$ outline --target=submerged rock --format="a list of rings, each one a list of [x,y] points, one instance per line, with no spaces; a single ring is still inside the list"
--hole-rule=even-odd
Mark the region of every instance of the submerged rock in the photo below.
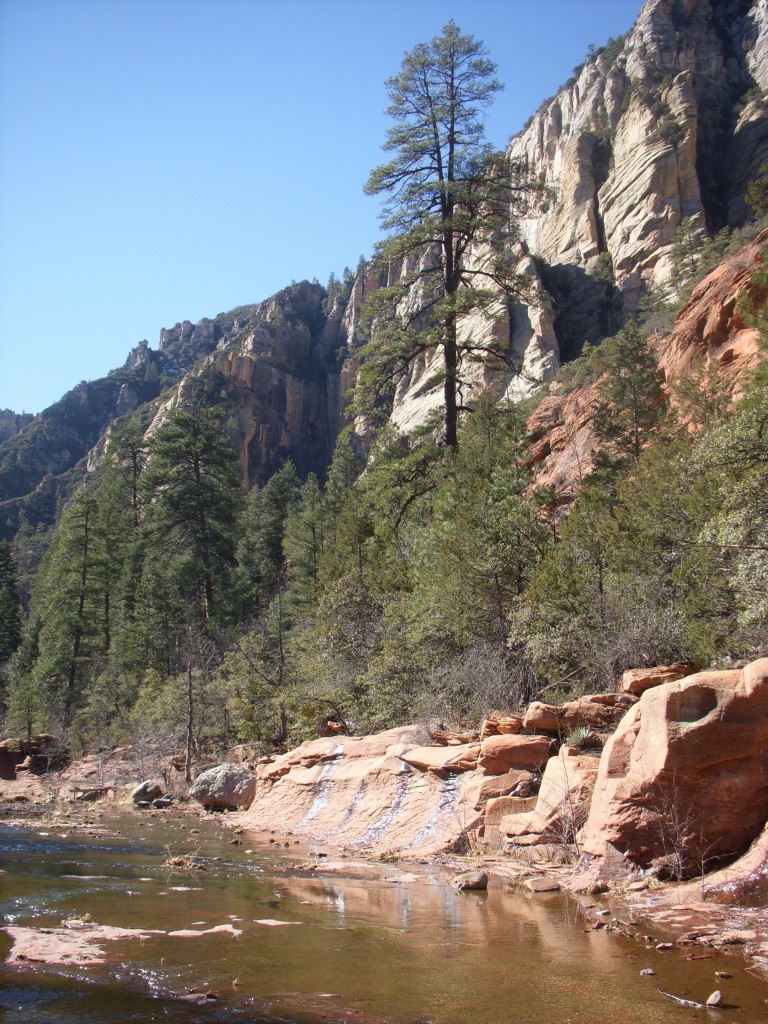
[[[489,880],[486,871],[476,870],[461,873],[452,879],[452,886],[458,891],[482,891],[487,889]]]
[[[561,891],[561,887],[559,882],[552,878],[547,876],[531,878],[526,880],[525,885],[530,892],[537,893],[553,893]]]

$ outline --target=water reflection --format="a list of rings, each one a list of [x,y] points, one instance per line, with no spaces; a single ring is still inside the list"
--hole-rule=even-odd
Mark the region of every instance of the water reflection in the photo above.
[[[95,922],[129,928],[161,928],[166,934],[110,944],[111,962],[99,967],[2,971],[6,984],[0,1004],[10,1024],[130,1021],[139,1024],[159,1019],[186,1021],[287,1020],[365,1022],[430,1020],[431,1024],[557,1024],[566,1021],[632,1024],[679,1020],[679,1010],[656,994],[655,985],[700,999],[712,992],[714,969],[734,970],[732,962],[717,959],[691,965],[593,930],[574,901],[559,895],[507,893],[496,882],[487,893],[456,893],[449,885],[449,874],[437,868],[364,863],[350,859],[319,861],[310,870],[305,851],[279,851],[250,835],[239,848],[228,845],[232,835],[211,819],[190,830],[190,820],[130,816],[116,822],[122,837],[93,843],[85,837],[45,837],[19,832],[10,837],[0,864],[8,873],[0,878],[3,913],[31,927],[54,926],[67,915],[89,913]],[[165,848],[195,850],[206,869],[192,878],[170,875],[162,865]],[[741,971],[731,990],[745,1008],[747,1020],[759,1018],[766,988]],[[166,1000],[197,988],[216,992],[218,999],[198,1009]],[[234,922],[241,937],[219,933],[174,939],[168,931],[214,927]],[[651,983],[638,972],[651,965],[659,976]],[[120,999],[124,1016],[114,1016],[115,999]]]

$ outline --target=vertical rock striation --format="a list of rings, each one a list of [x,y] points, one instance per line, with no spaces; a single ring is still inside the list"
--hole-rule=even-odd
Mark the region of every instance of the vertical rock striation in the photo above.
[[[556,301],[556,330],[563,358],[577,354],[585,339],[598,340],[616,328],[623,311],[634,309],[645,290],[663,285],[669,275],[669,250],[675,230],[686,216],[714,230],[743,222],[749,216],[742,194],[768,156],[768,110],[764,91],[768,86],[768,10],[764,3],[741,0],[646,0],[632,31],[593,55],[553,99],[546,101],[525,129],[509,143],[509,158],[523,161],[558,193],[552,209],[522,223],[525,244],[543,260],[542,279]]]

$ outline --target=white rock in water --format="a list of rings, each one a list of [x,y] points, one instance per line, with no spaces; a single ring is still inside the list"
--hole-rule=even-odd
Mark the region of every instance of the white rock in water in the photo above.
[[[720,990],[715,990],[709,997],[706,1001],[706,1005],[712,1007],[717,1007],[722,1005],[723,1001],[723,996]]]

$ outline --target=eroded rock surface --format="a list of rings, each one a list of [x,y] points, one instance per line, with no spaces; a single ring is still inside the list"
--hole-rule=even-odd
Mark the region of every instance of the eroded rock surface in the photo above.
[[[569,845],[574,843],[585,822],[598,771],[598,758],[572,752],[570,748],[563,748],[558,755],[547,762],[540,788],[533,807],[509,808],[509,812],[499,821],[499,830],[506,849],[520,845],[530,846],[551,843]]]
[[[584,833],[585,873],[611,879],[651,868],[672,876],[700,874],[721,860],[731,859],[743,853],[760,832],[768,816],[768,774],[764,760],[768,739],[768,659],[761,659],[740,670],[699,673],[649,689],[624,718],[603,752],[589,817]]]
[[[740,397],[746,380],[764,357],[759,344],[759,332],[745,324],[739,311],[740,301],[756,291],[751,279],[754,269],[760,265],[768,240],[768,231],[763,231],[753,241],[731,256],[702,280],[681,310],[670,333],[659,340],[657,347],[658,362],[669,390],[674,391],[675,384],[700,372],[713,385],[717,383],[723,396],[735,400]],[[598,402],[598,383],[591,382],[569,389],[556,382],[527,422],[529,438],[527,461],[539,486],[554,486],[565,501],[573,499],[582,482],[593,469],[598,442],[592,423]]]
[[[481,776],[475,771],[480,745],[430,747],[425,744],[425,734],[420,726],[408,726],[365,737],[343,737],[309,741],[290,752],[258,766],[256,795],[242,823],[253,828],[278,830],[370,853],[396,852],[400,857],[413,858],[466,843],[468,833],[479,825],[486,800],[510,792],[531,775],[504,767],[496,776]]]
[[[693,666],[684,664],[676,664],[644,669],[633,669],[625,671],[621,677],[620,686],[622,692],[628,694],[639,697],[648,689],[665,683],[684,678],[690,674]]]
[[[768,45],[768,18],[764,4],[678,3],[673,0],[646,0],[630,33],[576,70],[573,78],[535,114],[528,126],[509,144],[510,157],[523,160],[558,191],[558,201],[547,210],[523,222],[523,238],[558,274],[569,273],[571,291],[581,275],[582,288],[596,285],[600,256],[610,257],[611,276],[627,307],[632,308],[645,286],[663,284],[669,271],[669,248],[676,228],[686,216],[713,223],[727,211],[736,223],[745,216],[742,192],[768,154],[767,111],[758,98],[752,99],[749,87],[766,87],[765,52]],[[594,337],[601,310],[598,302],[589,311],[571,310],[571,324],[558,324],[560,348]],[[601,315],[609,315],[610,294],[606,294]]]
[[[624,694],[603,693],[583,696],[559,706],[547,704],[539,701],[532,702],[527,709],[524,719],[525,728],[533,731],[557,734],[565,737],[569,731],[576,729],[588,729],[597,734],[613,730],[634,701],[634,697]]]

